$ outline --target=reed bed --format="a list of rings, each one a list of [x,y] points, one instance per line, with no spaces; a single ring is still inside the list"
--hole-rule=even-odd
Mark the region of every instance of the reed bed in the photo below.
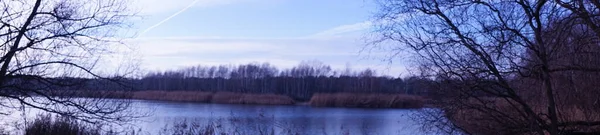
[[[111,98],[124,99],[128,99],[132,98],[133,94],[131,91],[106,91],[98,90],[100,91],[84,90],[67,90],[63,91],[52,91],[48,93],[47,94],[51,96],[64,97],[77,97],[96,98]]]
[[[311,106],[320,107],[345,107],[368,108],[422,108],[424,104],[424,99],[419,96],[406,95],[398,94],[378,94],[356,93],[318,93],[313,95],[309,103]]]
[[[210,102],[213,95],[213,93],[211,92],[189,91],[135,91],[137,92],[133,92],[132,97],[133,99],[154,100],[170,101],[189,102],[202,102],[206,103]]]
[[[467,107],[456,109],[446,110],[446,116],[454,124],[462,129],[474,134],[535,134],[532,128],[533,125],[528,125],[529,120],[523,118],[519,113],[524,111],[521,109],[516,109],[513,107],[506,101],[500,98],[483,98],[486,104],[488,109],[496,110],[496,112],[482,112],[482,111]],[[557,107],[559,114],[559,121],[569,122],[574,121],[600,121],[600,116],[596,114],[600,111],[594,108],[586,108],[576,107],[569,105]],[[561,130],[567,131],[563,134],[574,134],[578,133],[585,134],[600,134],[600,126],[593,126],[587,127],[581,126],[566,126]],[[547,104],[533,103],[531,105],[533,112],[542,115],[547,114]],[[483,106],[483,103],[472,100],[466,100],[463,106]],[[541,118],[548,119],[543,117]]]
[[[43,116],[39,116],[32,122],[28,124],[25,129],[25,135],[100,135],[102,134],[100,129],[77,121],[66,117],[53,117],[49,115],[45,115]],[[104,133],[107,134],[109,133]]]
[[[223,92],[213,92],[191,91],[158,91],[149,90],[145,91],[105,91],[93,92],[91,91],[77,92],[77,97],[104,98],[116,98],[131,99],[154,100],[168,101],[189,102],[213,103],[226,104],[253,104],[276,105],[291,105],[295,104],[295,100],[288,96],[283,95],[269,94],[255,94],[245,93]]]
[[[170,101],[193,102],[213,103],[226,104],[253,104],[276,105],[291,105],[295,103],[293,99],[287,96],[282,95],[268,94],[252,94],[244,93],[222,92],[210,92],[188,91],[137,91],[132,94],[132,99],[155,100]]]
[[[295,104],[295,100],[294,100],[288,96],[271,94],[250,94],[242,93],[222,92],[218,92],[213,95],[213,97],[211,101],[212,103],[231,104],[254,104],[275,105],[291,105]]]

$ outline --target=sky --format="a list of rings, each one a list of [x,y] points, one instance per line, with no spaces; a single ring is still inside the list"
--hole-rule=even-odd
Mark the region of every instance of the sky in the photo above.
[[[373,50],[366,47],[366,39],[372,30],[371,21],[375,6],[367,0],[172,0],[168,2],[161,0],[135,0],[131,6],[142,18],[135,21],[131,31],[135,36],[127,42],[132,44],[139,55],[141,68],[147,70],[162,70],[175,69],[187,66],[202,65],[245,64],[253,62],[267,62],[281,68],[289,68],[297,65],[302,61],[320,61],[331,66],[335,69],[343,69],[347,67],[357,70],[369,68],[374,69],[383,75],[397,76],[405,72],[405,66],[396,60],[388,61],[389,52],[382,50]]]

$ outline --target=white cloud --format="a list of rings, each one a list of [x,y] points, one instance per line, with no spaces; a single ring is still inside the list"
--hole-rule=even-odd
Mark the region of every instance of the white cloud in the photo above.
[[[345,68],[346,64],[350,63],[354,69],[360,69],[371,68],[379,70],[383,73],[395,76],[404,71],[403,65],[393,64],[391,65],[382,61],[384,55],[377,53],[358,53],[365,45],[357,39],[342,37],[320,38],[234,38],[212,37],[172,37],[170,38],[142,38],[130,42],[137,45],[142,56],[142,67],[147,70],[160,70],[171,69],[194,65],[203,65],[244,64],[254,62],[268,62],[276,66],[283,68],[293,67],[302,61],[309,60],[318,60],[330,65],[335,69],[341,69]]]
[[[139,11],[142,15],[146,15],[158,13],[169,12],[174,12],[188,6],[194,2],[194,0],[171,0],[167,1],[163,0],[133,0],[131,4],[133,9]],[[231,3],[234,0],[200,0],[193,6],[196,7],[206,7],[222,5]]]
[[[407,71],[402,61],[395,61],[391,64],[385,61],[391,54],[385,50],[365,50],[365,44],[361,38],[365,32],[373,25],[367,21],[359,23],[339,26],[306,36],[302,37],[276,38],[220,37],[146,37],[130,40],[128,43],[135,45],[141,55],[141,67],[145,70],[158,70],[173,69],[195,65],[210,65],[245,64],[253,62],[268,62],[276,66],[283,68],[293,67],[302,61],[309,60],[317,60],[332,66],[335,69],[343,69],[348,64],[352,65],[352,69],[363,69],[370,68],[378,70],[379,73],[396,76]]]
[[[161,55],[172,55],[190,53],[209,53],[220,52],[239,53],[253,51],[272,49],[275,46],[266,46],[268,45],[252,42],[247,42],[233,41],[219,42],[211,41],[210,39],[188,40],[190,39],[156,39],[146,38],[139,40],[135,41],[140,47],[140,52],[146,55],[150,55],[154,56]]]
[[[175,12],[184,8],[195,2],[195,0],[131,0],[131,6],[134,10],[139,11],[143,15],[150,15],[158,13]],[[262,4],[272,3],[276,3],[281,0],[199,0],[193,7],[212,7],[225,5],[232,4],[239,4],[253,2],[251,3],[256,3],[260,2]]]
[[[365,22],[356,23],[354,24],[344,25],[336,27],[316,33],[310,36],[311,37],[322,37],[341,36],[345,36],[349,34],[364,33],[365,33],[365,31],[371,28],[373,24],[369,21],[365,21]]]

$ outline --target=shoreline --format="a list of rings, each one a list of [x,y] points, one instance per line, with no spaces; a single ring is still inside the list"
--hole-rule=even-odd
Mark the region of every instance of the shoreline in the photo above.
[[[190,91],[149,91],[114,91],[78,92],[74,95],[78,97],[103,98],[130,99],[160,101],[183,102],[208,103],[221,104],[239,104],[244,105],[248,104],[257,105],[288,105],[299,106],[322,107],[349,108],[388,108],[411,109],[421,108],[425,107],[425,99],[420,96],[399,94],[379,93],[317,93],[313,94],[311,99],[307,101],[298,101],[286,95],[268,94],[240,93],[230,92],[212,92]]]

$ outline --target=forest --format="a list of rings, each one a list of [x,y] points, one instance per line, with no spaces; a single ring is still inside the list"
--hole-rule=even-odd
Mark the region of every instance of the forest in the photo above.
[[[231,92],[276,94],[287,95],[297,100],[306,101],[315,93],[359,92],[366,93],[392,93],[415,94],[419,95],[424,93],[405,81],[413,83],[421,80],[414,78],[403,79],[396,77],[382,76],[378,76],[375,70],[367,69],[360,71],[353,71],[349,69],[342,71],[333,71],[330,66],[320,64],[316,66],[307,64],[301,64],[295,67],[288,69],[279,69],[267,63],[260,64],[248,64],[236,66],[196,66],[173,71],[153,72],[138,80],[138,85],[137,89],[144,90],[165,90],[169,91],[178,90],[209,91],[213,92],[224,91]]]
[[[210,92],[227,92],[261,94],[269,94],[286,95],[298,101],[305,101],[310,100],[311,96],[316,93],[340,93],[344,92],[355,93],[386,93],[420,95],[426,95],[432,82],[432,80],[418,77],[394,77],[382,75],[378,75],[376,70],[370,69],[365,69],[360,71],[356,71],[348,68],[341,71],[333,70],[330,66],[321,63],[313,64],[303,62],[297,66],[287,69],[280,69],[268,63],[254,63],[238,65],[202,66],[197,66],[181,68],[176,70],[156,71],[149,72],[141,78],[125,78],[115,77],[107,79],[58,78],[49,79],[55,84],[63,84],[54,86],[60,86],[59,90],[77,90],[112,91],[116,90],[137,91],[187,91]],[[35,86],[30,83],[23,86]]]

